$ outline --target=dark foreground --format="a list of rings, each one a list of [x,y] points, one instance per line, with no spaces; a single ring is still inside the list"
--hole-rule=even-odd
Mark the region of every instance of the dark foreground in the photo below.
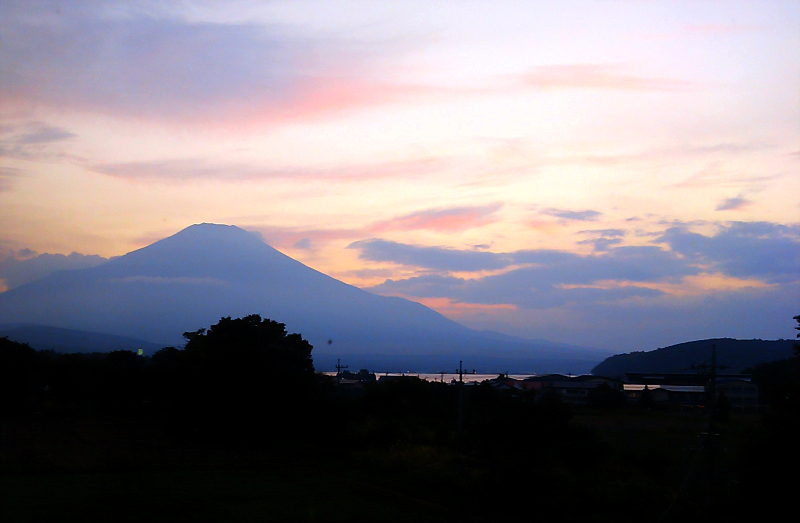
[[[209,329],[186,334],[185,349],[165,348],[147,359],[125,350],[102,354],[56,354],[0,339],[0,518],[5,522],[42,521],[518,521],[664,522],[777,520],[794,510],[796,483],[790,479],[800,464],[796,440],[800,430],[800,357],[755,368],[753,376],[769,408],[746,414],[717,408],[675,409],[649,401],[629,401],[621,391],[599,386],[587,395],[585,406],[570,405],[554,390],[520,390],[486,382],[469,387],[404,378],[352,383],[352,388],[313,371],[310,346],[298,335],[288,335],[283,325],[255,315],[240,319],[225,318]]]
[[[413,419],[362,418],[356,423],[338,424],[328,446],[316,438],[268,438],[263,442],[237,443],[235,438],[212,438],[163,427],[148,420],[90,415],[40,415],[2,420],[2,486],[0,496],[4,521],[500,521],[562,516],[566,521],[586,517],[594,521],[695,521],[724,519],[740,521],[790,505],[790,486],[779,477],[798,460],[781,431],[758,415],[735,415],[724,425],[712,468],[709,452],[701,450],[701,434],[707,423],[701,414],[627,410],[575,412],[556,439],[510,432],[521,427],[498,425],[479,442]],[[552,426],[526,427],[546,433]]]

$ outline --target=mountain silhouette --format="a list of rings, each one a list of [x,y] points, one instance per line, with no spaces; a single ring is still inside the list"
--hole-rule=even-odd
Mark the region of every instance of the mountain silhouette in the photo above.
[[[25,343],[38,350],[51,350],[62,353],[108,352],[118,350],[138,351],[141,349],[143,354],[150,355],[164,346],[142,340],[109,334],[30,324],[2,324],[0,328],[0,336],[19,343]]]
[[[337,356],[349,358],[354,365],[361,359],[429,371],[454,368],[462,358],[469,367],[492,366],[491,371],[539,371],[586,372],[607,355],[578,347],[521,339],[469,329],[420,304],[401,298],[379,296],[351,286],[310,268],[267,245],[256,235],[234,226],[203,223],[191,226],[176,234],[98,266],[84,269],[61,271],[0,294],[0,317],[3,323],[30,323],[119,335],[177,347],[183,343],[182,333],[210,326],[225,316],[238,317],[255,314],[284,323],[289,332],[298,332],[314,346],[314,357],[318,370],[331,367]]]
[[[699,365],[710,365],[712,345],[716,346],[717,362],[729,374],[737,374],[758,364],[791,358],[794,354],[795,340],[741,340],[726,338],[718,338],[686,342],[646,352],[635,352],[611,356],[596,366],[592,372],[597,375],[612,377],[624,377],[625,373],[696,373],[695,367]]]

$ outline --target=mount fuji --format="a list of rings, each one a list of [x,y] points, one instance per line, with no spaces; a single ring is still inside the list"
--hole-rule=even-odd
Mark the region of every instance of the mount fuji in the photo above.
[[[533,341],[469,329],[420,304],[403,298],[376,295],[329,277],[277,251],[254,234],[232,225],[196,224],[148,246],[90,268],[60,271],[0,294],[0,323],[24,323],[112,334],[163,345],[182,345],[182,333],[210,326],[226,316],[236,317],[257,314],[286,324],[287,332],[298,332],[314,346],[314,359],[317,370],[330,370],[339,356],[353,367],[430,372],[456,368],[460,359],[471,368],[482,368],[486,372],[586,372],[609,355],[578,347],[540,341]]]

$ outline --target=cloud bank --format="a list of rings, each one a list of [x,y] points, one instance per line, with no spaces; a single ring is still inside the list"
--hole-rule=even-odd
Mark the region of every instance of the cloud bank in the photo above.
[[[363,260],[395,264],[417,270],[420,275],[402,279],[389,279],[368,289],[379,294],[404,296],[424,300],[444,300],[453,307],[442,307],[458,319],[480,325],[491,316],[484,310],[482,318],[457,304],[478,304],[490,306],[511,306],[518,318],[527,317],[534,323],[548,317],[549,321],[536,326],[543,335],[557,336],[574,330],[568,318],[583,318],[604,333],[597,343],[611,347],[615,335],[642,339],[650,331],[678,342],[693,338],[682,334],[681,322],[685,321],[697,332],[704,331],[697,318],[706,318],[709,330],[725,337],[744,330],[738,327],[726,333],[719,325],[730,325],[728,315],[761,302],[764,309],[750,313],[749,325],[759,318],[763,325],[751,332],[769,332],[782,322],[789,322],[791,317],[787,312],[792,295],[800,290],[800,226],[765,223],[733,222],[719,225],[714,234],[700,234],[686,226],[669,228],[653,240],[653,245],[633,246],[616,245],[610,237],[602,252],[587,255],[555,250],[527,250],[497,253],[409,245],[377,239],[357,241],[351,244]],[[702,284],[704,278],[727,282],[720,288],[688,292],[680,286]],[[624,235],[622,230],[599,231],[616,239]],[[785,318],[768,316],[778,309]],[[495,317],[507,313],[497,310]]]

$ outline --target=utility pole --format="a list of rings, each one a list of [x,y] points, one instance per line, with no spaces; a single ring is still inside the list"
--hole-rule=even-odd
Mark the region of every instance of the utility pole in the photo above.
[[[341,359],[337,358],[337,366],[336,364],[337,374],[336,376],[337,380],[337,395],[339,392],[340,374],[342,369],[346,369],[349,367],[346,365],[341,365],[340,360]]]
[[[708,423],[706,432],[701,432],[702,449],[705,451],[708,461],[708,466],[706,482],[706,502],[708,513],[710,514],[714,504],[714,486],[715,464],[717,445],[717,436],[715,424],[716,418],[716,390],[717,368],[726,368],[717,365],[716,344],[712,344],[711,365],[702,364],[694,368],[698,368],[702,371],[708,370],[707,406],[708,410]]]
[[[713,509],[714,495],[714,474],[716,447],[716,439],[717,435],[715,431],[716,405],[716,372],[717,368],[716,349],[716,344],[712,344],[712,356],[709,389],[709,408],[709,418],[708,433],[706,441],[707,454],[709,460],[707,494],[708,514]]]
[[[460,359],[459,364],[459,368],[458,372],[459,376],[458,389],[459,389],[458,400],[458,432],[460,436],[462,432],[463,404],[463,375],[462,362]]]

